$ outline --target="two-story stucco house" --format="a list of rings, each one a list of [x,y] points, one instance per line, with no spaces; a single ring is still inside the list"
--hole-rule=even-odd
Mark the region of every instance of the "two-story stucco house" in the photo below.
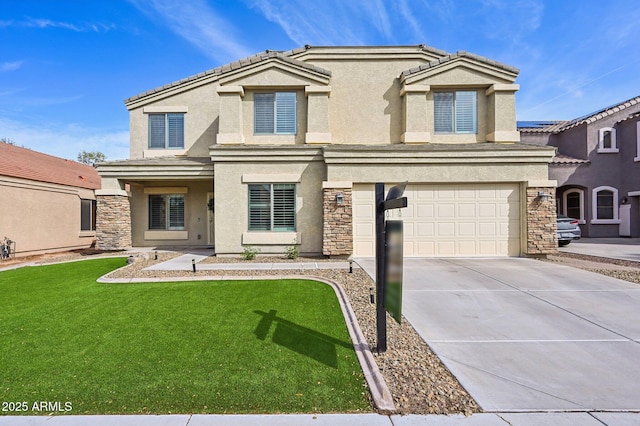
[[[578,219],[584,237],[640,237],[640,96],[638,96],[570,121],[534,122],[523,122],[518,125],[523,143],[557,147],[558,155],[551,161],[548,178],[557,181],[557,204],[559,213]]]
[[[267,51],[130,98],[124,101],[130,113],[131,159],[99,165],[104,187],[98,194],[98,246],[115,249],[127,246],[214,245],[217,255],[238,254],[247,246],[259,248],[262,253],[283,253],[286,247],[297,244],[301,253],[334,256],[372,256],[374,252],[374,184],[381,181],[391,185],[407,180],[408,208],[391,213],[404,221],[405,256],[512,256],[544,254],[556,250],[554,182],[548,179],[548,165],[556,149],[520,144],[516,123],[515,100],[517,69],[464,51],[452,54],[421,45],[392,47],[304,47],[285,52]]]

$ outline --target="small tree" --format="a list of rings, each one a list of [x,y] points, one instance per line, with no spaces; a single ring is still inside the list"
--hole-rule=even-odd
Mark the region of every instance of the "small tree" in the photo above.
[[[97,151],[89,152],[83,150],[78,154],[77,159],[78,162],[89,165],[95,167],[98,162],[102,162],[106,160],[106,156],[101,152]]]
[[[14,141],[9,138],[5,137],[1,137],[3,138],[0,138],[0,142],[3,143],[11,145],[16,145]]]

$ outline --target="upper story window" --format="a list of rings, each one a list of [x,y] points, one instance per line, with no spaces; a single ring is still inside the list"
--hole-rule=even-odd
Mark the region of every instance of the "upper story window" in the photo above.
[[[149,149],[180,149],[184,148],[184,113],[167,113],[165,114],[149,114]]]
[[[185,230],[185,200],[184,195],[149,195],[149,230]]]
[[[473,133],[477,133],[477,93],[474,91],[452,91],[448,92],[434,92],[434,124],[436,133],[462,133],[466,134]]]
[[[599,129],[598,136],[598,147],[597,152],[602,153],[615,153],[619,152],[617,147],[616,134],[616,129],[612,128],[603,128]]]
[[[249,225],[248,229],[251,231],[295,231],[296,226],[295,201],[295,184],[249,184]]]
[[[296,134],[296,92],[275,92],[273,93],[258,93],[254,94],[254,130],[256,134]]]

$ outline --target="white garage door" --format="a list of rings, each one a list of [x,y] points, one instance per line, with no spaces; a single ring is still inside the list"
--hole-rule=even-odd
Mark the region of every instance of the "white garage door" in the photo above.
[[[518,256],[520,252],[520,203],[519,186],[515,184],[464,184],[430,185],[410,184],[405,191],[408,201],[408,207],[401,210],[391,210],[388,219],[401,219],[404,223],[404,257],[500,256]],[[375,256],[375,225],[374,184],[355,184],[353,188],[353,198],[354,256]]]

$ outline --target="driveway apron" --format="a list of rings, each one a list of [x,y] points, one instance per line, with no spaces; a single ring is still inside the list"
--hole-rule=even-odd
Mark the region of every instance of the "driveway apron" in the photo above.
[[[565,266],[523,258],[463,259],[411,259],[404,259],[403,314],[485,411],[533,411],[640,410],[640,285]],[[367,258],[357,261],[371,276],[375,276],[375,260]]]

